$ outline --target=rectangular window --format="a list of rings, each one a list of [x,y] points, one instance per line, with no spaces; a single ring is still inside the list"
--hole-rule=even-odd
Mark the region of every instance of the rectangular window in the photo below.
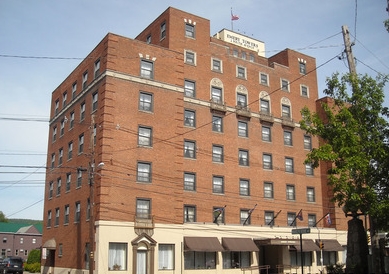
[[[299,69],[301,74],[306,74],[306,63],[304,62],[299,62]]]
[[[237,49],[233,49],[233,55],[234,57],[238,57],[238,50]]]
[[[149,93],[141,92],[140,91],[139,100],[139,110],[147,111],[152,112],[153,110],[153,95]]]
[[[267,198],[274,198],[274,196],[273,183],[271,182],[264,182],[264,197]]]
[[[260,99],[260,112],[266,114],[270,115],[270,105],[268,100],[264,99]]]
[[[138,161],[137,168],[137,181],[140,182],[145,182],[150,183],[151,181],[151,163],[139,162]]]
[[[52,136],[52,140],[53,142],[56,141],[57,133],[57,126],[55,126],[53,127]]]
[[[292,132],[290,131],[284,130],[284,145],[291,146],[293,145],[292,140]]]
[[[115,243],[111,242],[109,243],[108,262],[108,270],[123,271],[127,270],[127,243]]]
[[[247,122],[239,121],[238,122],[238,136],[243,137],[248,137],[248,126]]]
[[[313,168],[311,163],[307,163],[306,165],[305,163],[305,171],[306,175],[314,176],[312,175],[314,175]]]
[[[47,227],[51,227],[52,213],[52,212],[50,209],[47,214]]]
[[[54,152],[51,156],[51,168],[54,168],[55,166],[55,154]]]
[[[194,52],[188,51],[186,49],[185,54],[185,63],[193,65],[197,64],[196,63],[196,54]]]
[[[249,225],[251,222],[249,212],[249,210],[245,209],[244,210],[240,210],[240,224],[242,224]]]
[[[196,177],[195,173],[189,173],[185,172],[184,175],[184,190],[191,191],[195,191],[196,189]]]
[[[268,126],[262,126],[262,140],[264,141],[271,142],[271,128]]]
[[[251,62],[255,62],[255,58],[254,54],[250,53],[249,56],[249,61]]]
[[[307,187],[307,202],[315,202],[315,188],[313,187]]]
[[[242,50],[241,54],[241,58],[245,60],[246,58],[246,52],[243,52]]]
[[[65,205],[64,210],[64,224],[69,224],[69,209],[70,211],[69,205]]]
[[[83,121],[85,118],[85,102],[82,102],[80,105],[80,121]]]
[[[57,226],[59,225],[59,220],[60,212],[59,208],[56,208],[55,223],[54,225]]]
[[[213,193],[223,194],[224,192],[224,178],[220,176],[213,176]]]
[[[77,82],[74,82],[72,86],[72,98],[73,100],[76,96],[77,90]]]
[[[196,222],[196,207],[194,206],[189,205],[185,205],[184,208],[184,223],[191,222]]]
[[[221,223],[225,224],[225,217],[224,211],[225,213],[225,208],[221,207],[213,207],[213,215],[214,223],[218,223],[217,224]]]
[[[247,107],[247,95],[245,94],[237,93],[237,105],[243,107]]]
[[[82,183],[82,170],[79,169],[77,172],[77,186],[76,186],[77,188],[81,187]]]
[[[148,127],[140,126],[138,128],[138,145],[141,146],[146,146],[151,147],[152,145],[152,129]]]
[[[285,172],[292,173],[294,173],[294,162],[293,158],[287,157],[285,157]]]
[[[262,73],[260,73],[260,84],[268,86],[268,74]]]
[[[213,162],[222,163],[224,162],[224,159],[223,146],[215,145],[213,145],[212,150],[212,160]]]
[[[186,22],[185,29],[185,33],[186,37],[195,38],[195,26],[191,24],[187,23]]]
[[[251,263],[251,252],[243,251],[232,251],[230,252],[224,252],[222,253],[223,257],[223,268],[225,269],[246,268],[250,267]]]
[[[212,120],[212,130],[215,132],[223,132],[223,121],[222,117],[213,115]]]
[[[154,79],[154,63],[152,61],[142,60],[141,61],[141,65],[140,70],[141,68],[140,76],[146,78],[150,79]]]
[[[184,86],[184,93],[186,97],[188,97],[195,98],[196,94],[196,86],[194,81],[186,80],[185,79]]]
[[[237,77],[239,78],[246,79],[246,68],[238,66],[237,67]]]
[[[87,71],[83,73],[82,80],[82,89],[85,89],[87,85],[88,76],[88,72]]]
[[[66,185],[65,189],[66,187],[66,192],[69,192],[71,187],[71,173],[67,173],[66,176]]]
[[[151,44],[152,40],[152,38],[151,34],[146,37],[146,42],[147,44]]]
[[[186,140],[184,142],[184,157],[186,158],[190,158],[195,159],[196,157],[196,145],[194,141],[190,141]]]
[[[67,104],[67,92],[64,92],[62,98],[62,105],[64,108]]]
[[[76,202],[75,205],[75,217],[74,222],[76,223],[80,222],[81,207],[80,202]]]
[[[289,105],[284,105],[283,103],[282,108],[282,117],[285,118],[291,118],[290,107]]]
[[[222,62],[220,60],[212,58],[212,70],[218,72],[222,72]]]
[[[285,91],[289,92],[289,81],[285,79],[281,79],[281,88],[284,92]]]
[[[74,127],[74,123],[75,117],[74,111],[73,110],[70,114],[69,129],[69,130],[73,128]]]
[[[100,74],[100,60],[97,60],[94,65],[94,78],[97,78]]]
[[[300,267],[301,265],[301,252],[291,251],[289,252],[290,256],[290,265],[293,267]],[[303,266],[310,267],[312,266],[312,252],[303,252]]]
[[[239,194],[243,196],[250,196],[250,183],[248,179],[240,179],[239,182]]]
[[[59,100],[56,100],[55,103],[55,114],[58,114],[59,110]]]
[[[184,269],[216,269],[216,252],[212,252],[190,251],[186,251],[188,252],[184,252]]]
[[[314,227],[316,224],[316,215],[314,214],[308,214],[308,227]]]
[[[163,22],[160,27],[160,39],[162,39],[166,37],[166,24],[167,23]]]
[[[158,269],[161,270],[174,270],[175,245],[173,244],[158,244]]]
[[[266,169],[272,170],[273,169],[272,164],[272,156],[273,155],[264,153],[263,156],[263,168]]]
[[[308,88],[307,86],[301,85],[301,96],[304,97],[309,97]]]
[[[58,178],[57,181],[57,189],[56,194],[58,197],[61,193],[61,186],[62,182],[61,178]]]
[[[288,212],[287,215],[287,225],[290,226],[294,226],[296,223],[296,213],[292,212],[294,213]]]
[[[245,150],[241,150],[241,148],[238,153],[239,165],[242,166],[249,166],[249,151]]]
[[[92,96],[92,112],[96,111],[98,107],[98,93],[97,91],[93,93]]]
[[[274,211],[265,211],[264,218],[265,225],[270,226],[274,226],[275,224]]]
[[[151,215],[151,200],[147,199],[137,199],[136,202],[136,216],[137,218],[146,219],[150,219]]]
[[[54,184],[55,183],[51,182],[49,184],[49,193],[48,197],[50,200],[53,196],[53,190]]]
[[[84,145],[84,134],[81,134],[78,139],[78,145],[79,143],[78,149],[78,153],[83,153]]]
[[[63,136],[64,135],[65,121],[63,118],[60,123],[60,136]]]
[[[59,151],[59,155],[58,164],[61,165],[62,165],[63,161],[63,148],[60,148]]]
[[[212,85],[211,92],[211,98],[212,102],[218,103],[219,104],[223,104],[222,91],[222,89],[217,87],[213,87]]]
[[[286,199],[289,200],[295,200],[295,186],[293,185],[287,185],[286,188]]]
[[[304,135],[304,149],[311,150],[312,148],[312,144],[311,137],[312,136]]]
[[[196,126],[195,119],[195,111],[189,110],[184,110],[184,124],[185,126],[194,127]]]

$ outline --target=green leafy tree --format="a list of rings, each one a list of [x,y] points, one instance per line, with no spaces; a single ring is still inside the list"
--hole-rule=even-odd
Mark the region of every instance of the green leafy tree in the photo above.
[[[0,211],[0,222],[8,222],[8,219],[7,219],[2,211]]]
[[[332,163],[328,171],[328,183],[332,187],[334,196],[333,200],[356,218],[358,213],[369,214],[372,239],[378,229],[387,229],[389,225],[389,217],[387,213],[389,209],[389,187],[387,175],[389,171],[388,159],[389,155],[388,142],[389,138],[388,129],[388,109],[383,107],[384,99],[384,88],[387,78],[382,76],[374,79],[366,75],[347,74],[342,76],[335,74],[327,80],[327,88],[323,91],[331,100],[331,104],[323,103],[321,113],[312,113],[307,107],[302,110],[303,119],[300,123],[301,127],[310,134],[321,138],[321,146],[313,149],[307,156],[306,163],[312,163],[314,167],[318,167],[321,161]]]

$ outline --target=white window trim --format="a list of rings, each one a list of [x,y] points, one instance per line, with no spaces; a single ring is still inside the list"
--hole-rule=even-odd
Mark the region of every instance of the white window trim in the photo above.
[[[237,65],[236,68],[236,77],[240,79],[244,79],[247,80],[247,68],[239,65]],[[239,72],[238,74],[239,69],[240,68],[244,69],[244,77],[239,76]]]
[[[223,61],[217,58],[211,58],[211,70],[216,72],[223,73]],[[213,67],[213,63],[214,59],[215,61],[219,61],[220,63],[220,70],[215,70]]]
[[[185,58],[184,62],[187,64],[196,66],[197,64],[197,56],[196,52],[195,52],[191,50],[184,50],[184,58]],[[187,53],[191,53],[195,56],[193,57],[194,59],[193,64],[192,62],[188,62],[187,59]]]

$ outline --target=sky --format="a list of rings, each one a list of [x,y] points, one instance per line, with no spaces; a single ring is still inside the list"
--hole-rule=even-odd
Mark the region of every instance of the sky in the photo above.
[[[19,0],[0,0],[0,209],[7,218],[17,218],[42,220],[47,146],[48,137],[51,93],[101,40],[109,32],[128,37],[133,39],[157,17],[170,6],[183,10],[210,20],[211,36],[224,28],[231,29],[231,8],[234,15],[239,15],[239,20],[232,22],[234,31],[265,42],[267,58],[286,48],[293,49],[316,58],[318,79],[319,97],[324,97],[322,92],[326,85],[326,78],[337,72],[348,73],[347,60],[342,55],[344,44],[341,29],[344,24],[348,27],[353,45],[352,49],[356,62],[357,73],[371,75],[374,79],[379,73],[389,75],[389,34],[384,27],[383,21],[389,18],[386,8],[387,0],[250,0],[198,0],[194,1],[172,0],[145,0],[141,1],[125,0],[72,0],[60,1],[38,0],[31,1]],[[388,84],[384,91],[389,96]],[[387,97],[384,105],[389,106]]]

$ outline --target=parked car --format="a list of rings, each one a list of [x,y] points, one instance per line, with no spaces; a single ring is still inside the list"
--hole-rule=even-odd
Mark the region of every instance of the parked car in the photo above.
[[[0,264],[0,273],[4,274],[9,273],[19,274],[23,274],[23,272],[24,262],[22,258],[18,257],[6,257],[8,258],[4,258],[2,262]]]

